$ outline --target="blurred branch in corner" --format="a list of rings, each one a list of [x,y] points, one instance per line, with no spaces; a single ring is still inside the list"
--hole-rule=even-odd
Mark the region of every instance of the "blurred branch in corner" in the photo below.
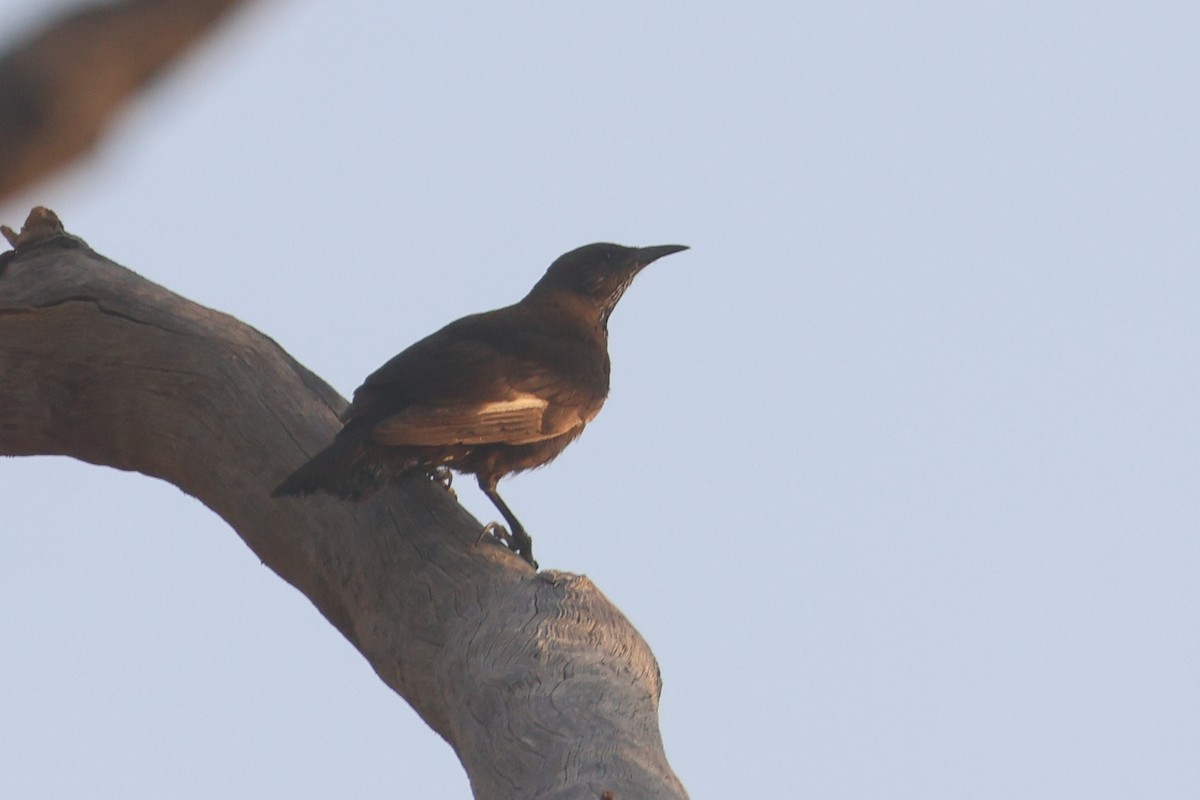
[[[132,97],[246,0],[128,0],[96,3],[58,14],[0,55],[0,202],[87,153],[103,134],[107,124]]]

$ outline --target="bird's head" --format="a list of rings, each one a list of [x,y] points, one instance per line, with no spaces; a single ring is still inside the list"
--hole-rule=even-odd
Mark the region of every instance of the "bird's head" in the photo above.
[[[601,324],[605,323],[621,297],[639,271],[657,259],[687,249],[685,245],[662,245],[637,248],[608,243],[594,243],[573,250],[557,258],[531,292],[532,296],[566,292],[583,298],[599,311]]]

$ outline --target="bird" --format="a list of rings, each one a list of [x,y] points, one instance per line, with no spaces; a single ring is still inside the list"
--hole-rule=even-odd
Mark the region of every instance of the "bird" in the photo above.
[[[504,476],[547,465],[575,440],[600,410],[609,394],[610,362],[607,345],[609,316],[638,273],[651,262],[689,248],[678,244],[637,247],[594,242],[557,257],[524,298],[512,305],[458,319],[406,348],[367,377],[340,418],[343,426],[331,443],[287,477],[271,494],[277,497],[325,492],[347,501],[363,500],[397,478],[421,472],[450,485],[450,470],[473,476],[509,526],[489,523],[480,535],[493,534],[536,569],[531,537],[496,490]]]

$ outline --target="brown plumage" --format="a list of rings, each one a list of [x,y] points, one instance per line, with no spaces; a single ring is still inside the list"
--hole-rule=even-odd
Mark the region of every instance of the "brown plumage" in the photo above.
[[[656,259],[688,248],[679,244],[637,248],[604,243],[583,246],[558,258],[525,298],[513,305],[460,319],[408,347],[367,378],[342,416],[344,426],[330,445],[293,473],[272,493],[276,496],[311,493],[322,490],[351,501],[366,496],[394,478],[417,471],[430,472],[444,467],[473,475],[510,526],[512,547],[534,567],[531,538],[495,490],[504,475],[542,466],[556,457],[600,410],[608,394],[610,365],[607,349],[607,321],[616,304],[639,270]]]

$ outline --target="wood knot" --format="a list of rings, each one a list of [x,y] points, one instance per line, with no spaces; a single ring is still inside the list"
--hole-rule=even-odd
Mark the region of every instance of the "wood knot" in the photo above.
[[[43,206],[37,206],[32,209],[19,233],[15,232],[9,227],[5,225],[0,225],[0,231],[14,249],[18,250],[32,246],[65,233],[62,223],[53,211]]]

